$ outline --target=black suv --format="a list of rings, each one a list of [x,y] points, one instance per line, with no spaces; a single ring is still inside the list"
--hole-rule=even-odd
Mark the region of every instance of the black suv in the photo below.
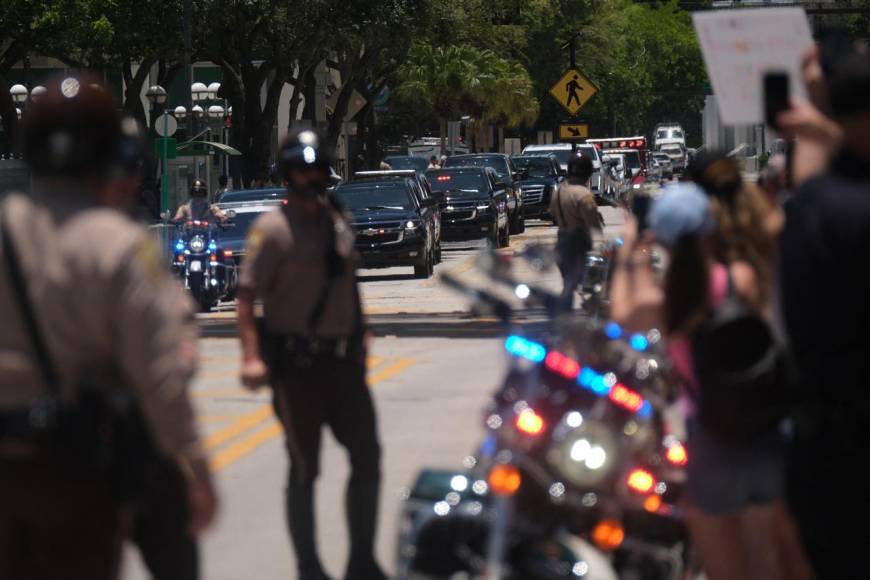
[[[442,252],[441,241],[442,237],[441,228],[441,212],[438,203],[443,195],[433,193],[430,182],[424,173],[408,170],[382,170],[378,171],[361,171],[354,173],[353,182],[368,181],[377,181],[413,179],[415,183],[414,191],[419,201],[434,199],[435,225],[434,231],[435,239],[435,253],[436,263],[440,263],[442,259]]]
[[[366,268],[384,268],[400,266],[413,266],[416,278],[428,278],[433,274],[435,261],[435,218],[437,207],[434,199],[419,199],[415,191],[416,184],[413,178],[397,179],[388,178],[381,180],[365,180],[343,184],[336,188],[335,195],[348,211],[352,213],[354,226],[357,232],[356,246],[362,257],[362,266]]]
[[[524,175],[519,184],[522,194],[524,216],[528,218],[535,218],[550,219],[549,208],[551,198],[564,178],[564,173],[556,156],[551,154],[543,155],[528,155],[516,156],[512,158],[514,164]]]
[[[434,169],[427,171],[434,195],[444,195],[440,201],[444,239],[470,239],[489,238],[495,247],[504,247],[509,245],[510,230],[509,221],[508,198],[506,191],[494,169],[487,167],[458,167],[446,169]]]
[[[514,166],[509,155],[491,153],[493,154],[475,154],[459,155],[448,157],[444,165],[445,168],[449,168],[465,166],[478,167],[491,167],[496,173],[499,180],[498,187],[506,192],[509,212],[510,234],[519,234],[524,232],[525,226],[522,204],[522,197],[518,182],[522,175]]]

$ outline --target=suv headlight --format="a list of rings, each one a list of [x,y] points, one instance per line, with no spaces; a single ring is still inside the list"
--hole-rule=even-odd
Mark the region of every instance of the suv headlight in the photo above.
[[[405,225],[406,230],[411,230],[415,229],[420,226],[419,222],[414,221],[412,220],[408,220]]]
[[[476,206],[476,210],[480,212],[486,212],[490,210],[491,208],[491,204],[487,203],[478,203]]]
[[[189,246],[191,251],[197,253],[202,252],[205,248],[205,242],[203,236],[199,235],[195,235],[190,241]]]

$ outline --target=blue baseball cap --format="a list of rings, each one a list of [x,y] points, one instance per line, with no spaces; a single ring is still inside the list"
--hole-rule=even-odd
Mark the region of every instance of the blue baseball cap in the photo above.
[[[679,183],[665,188],[661,196],[653,202],[648,218],[648,223],[658,242],[668,246],[672,245],[681,237],[685,235],[702,235],[708,233],[711,229],[713,224],[708,197],[700,187],[693,183]]]

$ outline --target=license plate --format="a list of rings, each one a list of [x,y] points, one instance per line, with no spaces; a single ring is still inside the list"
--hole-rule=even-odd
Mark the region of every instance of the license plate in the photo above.
[[[202,262],[200,261],[191,261],[189,267],[190,271],[193,272],[201,272],[202,270]]]

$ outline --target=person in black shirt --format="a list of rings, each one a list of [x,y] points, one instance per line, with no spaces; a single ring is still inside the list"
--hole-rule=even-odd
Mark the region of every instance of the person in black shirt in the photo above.
[[[781,241],[780,274],[784,323],[798,372],[793,436],[789,472],[790,502],[818,579],[866,577],[865,550],[869,540],[864,524],[870,517],[870,463],[867,458],[870,435],[870,276],[868,253],[870,246],[870,56],[853,54],[843,57],[827,83],[831,115],[842,135],[840,144],[826,171],[801,183],[786,207],[786,225]],[[799,146],[821,134],[791,121],[786,113],[784,118],[799,138]]]

